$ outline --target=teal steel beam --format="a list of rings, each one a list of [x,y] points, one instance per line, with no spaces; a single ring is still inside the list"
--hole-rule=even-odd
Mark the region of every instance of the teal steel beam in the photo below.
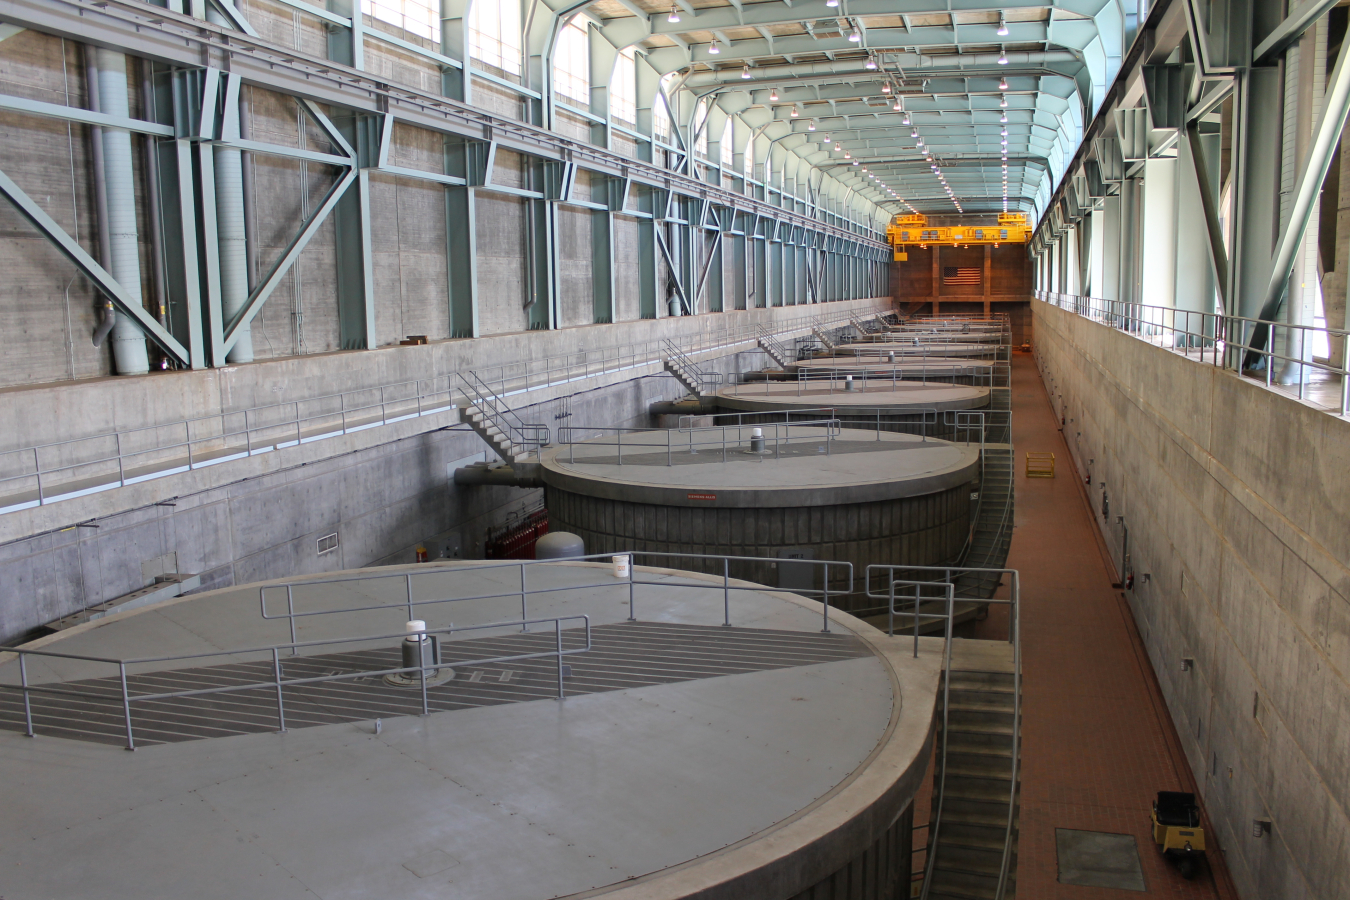
[[[16,210],[56,246],[98,290],[110,299],[120,312],[134,319],[149,339],[153,341],[167,354],[184,366],[190,366],[192,361],[190,352],[138,303],[127,294],[121,285],[11,179],[0,170],[0,192],[15,206]]]

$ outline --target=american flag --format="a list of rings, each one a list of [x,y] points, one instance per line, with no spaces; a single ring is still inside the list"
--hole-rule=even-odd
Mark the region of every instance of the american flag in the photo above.
[[[942,284],[947,285],[979,285],[982,280],[982,267],[959,267],[945,266],[943,270]]]

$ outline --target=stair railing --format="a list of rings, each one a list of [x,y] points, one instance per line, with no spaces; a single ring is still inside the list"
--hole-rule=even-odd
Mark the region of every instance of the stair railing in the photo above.
[[[757,334],[759,342],[776,362],[783,365],[793,360],[794,354],[777,337],[771,330],[762,324],[757,326]]]
[[[1011,739],[1010,782],[1004,844],[994,900],[1004,900],[1009,882],[1012,852],[1013,825],[1017,807],[1018,780],[1020,772],[1021,680],[1020,627],[1020,575],[1017,569],[1000,568],[917,566],[872,564],[864,570],[864,590],[867,598],[888,600],[891,619],[897,614],[896,600],[908,599],[897,595],[897,589],[914,588],[914,604],[912,614],[901,610],[899,614],[913,616],[914,658],[919,654],[919,627],[921,619],[945,619],[942,692],[943,740],[938,762],[935,811],[928,828],[928,844],[924,875],[919,900],[928,900],[936,858],[945,794],[949,730],[950,685],[952,634],[957,576],[965,574],[1011,576],[1009,599],[993,599],[988,602],[1009,604],[1009,641],[1013,649],[1013,718]],[[940,590],[943,596],[929,596],[929,600],[945,601],[945,613],[922,613],[921,608],[924,588]],[[918,573],[931,571],[938,580],[921,581],[896,577],[897,573]],[[875,593],[872,586],[874,573],[885,574],[886,588],[883,593]]]
[[[481,410],[488,421],[495,426],[513,443],[521,447],[525,453],[538,453],[541,448],[550,442],[550,431],[547,425],[526,422],[490,387],[474,372],[470,371],[459,376],[468,404]]]
[[[723,382],[723,377],[721,373],[711,373],[703,371],[691,357],[680,349],[671,339],[667,338],[662,340],[662,348],[668,361],[683,371],[685,375],[693,381],[696,386],[695,393],[701,395],[710,388],[715,392],[717,386]]]

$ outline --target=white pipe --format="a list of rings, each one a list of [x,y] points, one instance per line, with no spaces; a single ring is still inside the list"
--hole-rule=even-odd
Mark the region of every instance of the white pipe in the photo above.
[[[226,323],[232,321],[246,305],[249,294],[249,262],[243,184],[244,180],[242,150],[218,145],[214,151],[214,180],[222,313]],[[253,361],[254,357],[250,325],[238,328],[236,342],[226,357],[229,363],[244,363]],[[224,113],[223,129],[228,133],[239,133],[240,106],[237,100]],[[224,19],[212,9],[208,11],[208,20],[218,24],[225,24]]]
[[[242,153],[239,149],[217,146],[214,151],[216,204],[222,310],[226,322],[231,321],[245,306],[249,295],[248,260],[243,194],[243,168]],[[226,360],[232,363],[252,362],[254,358],[250,327],[245,325],[236,332],[238,337]],[[238,117],[238,107],[225,113]]]
[[[123,129],[104,126],[102,137],[108,216],[109,245],[111,252],[109,272],[136,304],[143,303],[131,133]],[[130,118],[126,55],[100,48],[96,53],[99,97],[102,111],[115,117]],[[116,374],[144,374],[150,370],[145,336],[134,319],[119,311],[111,335]]]

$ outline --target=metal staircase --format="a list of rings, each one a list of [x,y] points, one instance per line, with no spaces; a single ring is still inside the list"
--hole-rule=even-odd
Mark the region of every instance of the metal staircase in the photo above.
[[[820,324],[813,324],[811,330],[813,335],[827,351],[833,352],[836,348],[836,344]]]
[[[758,345],[775,364],[786,371],[793,358],[792,351],[785,345],[767,328],[761,325],[758,329]]]
[[[508,464],[523,461],[550,441],[549,427],[541,424],[524,422],[486,383],[473,372],[458,376],[467,401],[461,412],[461,421],[467,424]]]
[[[1020,777],[1017,763],[1020,750],[1020,691],[1015,644],[998,641],[952,639],[944,706],[940,711],[934,797],[928,849],[929,858],[921,897],[927,900],[1009,900],[1015,893],[1020,807]]]
[[[1011,437],[1010,389],[996,387],[991,390],[990,405],[982,414],[983,438],[980,495],[971,534],[962,555],[961,565],[974,568],[995,569],[1005,566],[1011,542],[1015,496],[1013,483],[1014,455]],[[990,573],[970,572],[957,579],[957,599],[986,599],[992,596],[999,583],[999,576]]]
[[[674,376],[693,396],[700,397],[709,390],[715,393],[717,385],[722,383],[721,373],[707,373],[701,370],[691,357],[683,351],[670,340],[666,339],[662,343],[665,355],[663,359],[664,368]]]

